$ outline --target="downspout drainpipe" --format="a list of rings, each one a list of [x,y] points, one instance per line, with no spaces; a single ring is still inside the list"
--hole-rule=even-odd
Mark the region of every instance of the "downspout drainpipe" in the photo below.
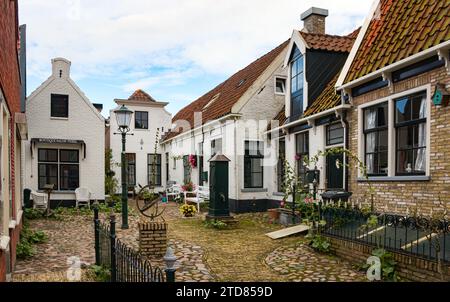
[[[238,156],[237,151],[238,153],[237,142],[237,120],[238,119],[234,118],[234,160],[234,167],[235,187],[235,211],[239,210],[238,209],[238,195],[240,184],[240,179],[238,173],[238,168],[237,170],[238,164]]]
[[[344,127],[344,137],[345,143],[344,141],[345,149],[348,150],[349,148],[349,124],[346,118],[347,116],[347,112],[342,112],[341,117],[341,122]],[[345,173],[344,188],[346,192],[348,192],[349,184],[349,169],[347,168],[345,168]],[[344,156],[344,163],[347,164],[347,157]]]

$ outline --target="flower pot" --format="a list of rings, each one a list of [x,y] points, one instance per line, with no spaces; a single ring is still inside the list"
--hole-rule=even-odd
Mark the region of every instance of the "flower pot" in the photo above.
[[[278,209],[268,209],[268,214],[270,219],[274,221],[277,221],[279,219],[280,215],[280,213]]]

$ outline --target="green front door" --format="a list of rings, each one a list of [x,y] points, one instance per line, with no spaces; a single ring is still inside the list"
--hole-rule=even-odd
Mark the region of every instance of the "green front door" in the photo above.
[[[343,183],[344,183],[343,179],[344,175],[344,167],[342,166],[343,160],[343,154],[332,154],[327,156],[326,160],[327,184],[327,189],[330,190],[338,189],[341,190],[344,188]],[[337,159],[340,163],[339,168],[336,162],[337,163]]]

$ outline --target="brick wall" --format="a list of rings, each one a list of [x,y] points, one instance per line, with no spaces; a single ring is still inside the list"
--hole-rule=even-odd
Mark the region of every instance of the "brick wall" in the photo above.
[[[428,98],[427,110],[431,110],[431,119],[427,121],[431,127],[430,147],[430,171],[431,181],[415,181],[375,182],[371,183],[375,190],[375,207],[384,210],[387,205],[388,211],[399,213],[405,213],[407,207],[414,207],[416,203],[420,206],[420,210],[430,214],[432,209],[439,209],[438,201],[439,195],[443,201],[447,201],[447,206],[450,210],[450,110],[450,106],[436,108]],[[349,147],[354,154],[358,154],[358,143],[360,139],[358,132],[358,110],[356,106],[420,86],[431,83],[431,96],[433,95],[436,82],[450,84],[450,76],[444,67],[442,67],[415,77],[395,83],[392,92],[387,87],[353,98],[354,107],[349,113],[348,119],[350,124],[349,141]],[[349,190],[353,192],[353,198],[363,198],[368,191],[368,183],[357,182],[357,170],[354,166],[349,175]]]
[[[139,250],[144,256],[155,257],[162,257],[166,253],[167,245],[167,232],[168,224],[160,222],[149,222],[147,223],[139,223]]]
[[[397,253],[393,253],[395,261],[397,262],[396,271],[402,280],[411,281],[427,282],[436,281],[442,281],[440,272],[439,274],[437,263],[429,260],[419,258],[409,255]],[[329,238],[331,242],[331,250],[338,256],[356,265],[360,265],[365,264],[374,247],[367,245],[350,241],[347,241],[335,238]],[[444,281],[450,281],[450,266],[444,266],[443,273]]]
[[[21,229],[22,231],[22,224],[23,220],[21,220],[20,224],[15,227],[11,232],[10,230],[10,237],[11,257],[11,265],[14,269],[15,266],[16,260],[16,249],[18,242],[19,244]]]
[[[1,249],[0,251],[0,282],[5,282],[6,280],[6,255]]]

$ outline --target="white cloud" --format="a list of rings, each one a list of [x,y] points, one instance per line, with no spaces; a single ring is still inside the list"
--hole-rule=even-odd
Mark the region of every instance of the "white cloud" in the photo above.
[[[151,88],[163,81],[164,85],[172,86],[200,72],[225,76],[241,68],[288,38],[294,28],[301,29],[300,14],[311,6],[327,8],[330,15],[327,19],[327,32],[334,34],[348,33],[361,24],[371,5],[372,0],[304,0],[281,0],[273,1],[251,0],[100,0],[21,0],[20,5],[20,23],[27,23],[28,55],[29,74],[44,79],[50,74],[50,59],[57,56],[65,57],[72,61],[72,71],[75,79],[94,76],[124,80],[121,89],[128,91],[133,88],[143,86]],[[155,73],[154,69],[165,70]]]

